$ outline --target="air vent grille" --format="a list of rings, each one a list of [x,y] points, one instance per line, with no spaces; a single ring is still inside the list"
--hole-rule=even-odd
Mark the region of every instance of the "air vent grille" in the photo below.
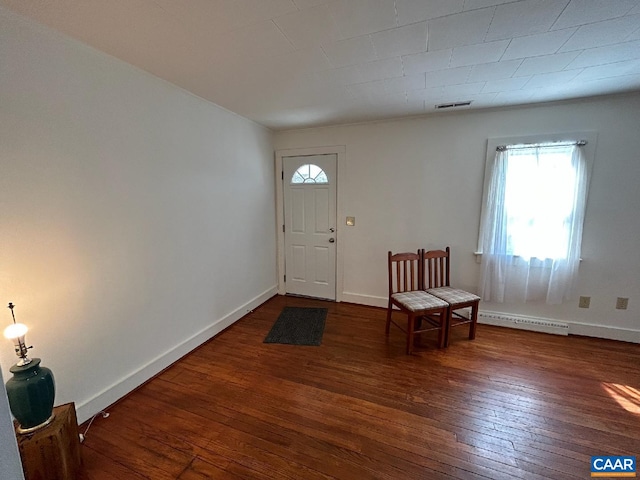
[[[473,101],[465,101],[461,102],[456,102],[446,103],[435,105],[436,110],[437,109],[444,109],[461,107],[470,106],[472,102]]]

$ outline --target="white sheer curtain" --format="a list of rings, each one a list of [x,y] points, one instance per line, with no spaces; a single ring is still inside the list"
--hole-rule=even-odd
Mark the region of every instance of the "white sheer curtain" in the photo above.
[[[542,144],[534,146],[515,145],[496,152],[487,194],[487,204],[483,209],[481,246],[482,250],[481,274],[479,289],[484,300],[502,303],[509,302],[544,301],[549,304],[558,304],[569,298],[576,280],[580,257],[582,232],[588,183],[586,163],[579,146],[563,144]]]

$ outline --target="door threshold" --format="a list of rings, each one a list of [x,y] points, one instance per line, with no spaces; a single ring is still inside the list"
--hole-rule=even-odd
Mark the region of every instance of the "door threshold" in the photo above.
[[[308,299],[319,300],[325,301],[332,302],[336,303],[336,300],[334,299],[319,297],[315,297],[307,295],[298,294],[290,293],[286,293],[285,296]]]

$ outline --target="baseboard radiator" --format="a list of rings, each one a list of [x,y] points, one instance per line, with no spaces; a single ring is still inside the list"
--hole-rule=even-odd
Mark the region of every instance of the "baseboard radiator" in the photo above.
[[[555,320],[543,318],[517,315],[508,314],[499,312],[483,311],[479,311],[478,316],[478,322],[480,323],[498,326],[528,330],[565,336],[569,334],[569,324]]]

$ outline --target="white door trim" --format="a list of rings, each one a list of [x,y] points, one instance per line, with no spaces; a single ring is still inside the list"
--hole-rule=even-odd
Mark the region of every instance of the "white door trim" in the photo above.
[[[287,294],[284,280],[285,270],[285,252],[283,226],[284,222],[284,198],[282,174],[283,168],[283,157],[312,155],[335,154],[337,158],[336,234],[337,245],[336,250],[336,302],[341,302],[343,297],[344,266],[343,261],[344,244],[345,240],[344,215],[341,198],[344,198],[343,181],[346,163],[346,146],[329,146],[325,147],[317,147],[275,150],[276,203],[277,259],[278,293],[282,295]]]

